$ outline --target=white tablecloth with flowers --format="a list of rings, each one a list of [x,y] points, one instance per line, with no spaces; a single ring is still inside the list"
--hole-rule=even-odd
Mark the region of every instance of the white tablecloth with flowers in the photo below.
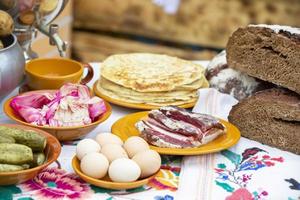
[[[78,141],[71,141],[62,144],[62,151],[57,162],[53,163],[51,166],[44,170],[35,178],[19,185],[0,186],[0,200],[5,199],[27,200],[36,199],[97,199],[110,200],[114,199],[131,200],[147,199],[152,200],[171,200],[175,199],[190,200],[212,200],[227,199],[231,200],[240,199],[248,200],[277,199],[295,200],[300,199],[300,158],[299,156],[265,146],[253,141],[242,138],[236,146],[218,153],[199,156],[182,157],[176,156],[163,156],[161,169],[157,177],[148,184],[138,188],[129,190],[117,191],[100,188],[90,185],[79,178],[74,172],[71,166],[71,160],[75,153],[75,146]],[[86,137],[95,137],[96,134],[102,132],[110,132],[111,125],[120,118],[130,113],[138,112],[138,110],[129,109],[116,106],[113,106],[113,112],[109,119],[99,126]],[[96,75],[88,85],[92,87],[93,83],[100,77],[99,63],[92,63]],[[0,123],[15,123],[10,120],[1,112],[0,119]],[[8,97],[15,95],[19,92],[17,88]],[[207,62],[200,62],[206,66]]]

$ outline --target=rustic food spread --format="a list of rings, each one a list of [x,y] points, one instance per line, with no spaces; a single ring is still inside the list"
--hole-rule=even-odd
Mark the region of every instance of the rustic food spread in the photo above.
[[[198,147],[207,143],[213,140],[221,134],[225,134],[225,127],[215,118],[211,116],[203,114],[196,113],[192,113],[184,109],[171,106],[166,107],[162,107],[159,109],[150,111],[147,118],[140,121],[136,124],[136,126],[140,132],[142,137],[149,143],[153,145],[161,147],[180,148],[187,148]]]
[[[248,144],[254,141],[273,147],[284,156],[287,150],[293,157],[300,154],[300,29],[284,26],[259,24],[238,28],[229,39],[225,50],[212,59],[206,68],[197,63],[166,55],[147,53],[132,53],[111,55],[102,62],[96,74],[98,79],[94,84],[95,97],[84,79],[93,80],[94,68],[78,63],[80,71],[73,72],[73,64],[61,71],[57,66],[57,74],[51,71],[46,78],[41,78],[38,82],[48,80],[56,89],[33,90],[23,93],[20,89],[19,94],[5,101],[4,112],[12,119],[25,125],[18,128],[8,124],[0,124],[0,185],[23,184],[20,188],[29,190],[28,182],[35,181],[32,188],[40,190],[34,194],[40,195],[44,186],[49,190],[55,187],[55,194],[49,195],[53,200],[57,195],[61,199],[87,199],[96,193],[113,194],[108,199],[112,199],[116,196],[128,195],[135,187],[134,194],[150,191],[154,193],[160,190],[173,192],[184,186],[178,184],[179,178],[188,177],[191,189],[194,182],[197,188],[196,196],[206,197],[203,191],[213,191],[213,182],[226,191],[226,199],[261,199],[269,193],[258,188],[250,192],[248,182],[256,178],[250,172],[284,162],[290,157],[271,157],[270,152]],[[14,28],[13,20],[7,13],[0,11],[0,52],[6,45],[1,38],[11,34]],[[23,173],[36,169],[42,174],[47,166],[55,161],[60,153],[61,145],[65,147],[64,157],[51,167],[49,171],[32,179]],[[58,5],[58,1],[43,1],[40,12],[46,15],[52,12]],[[118,107],[111,108],[110,103],[136,109],[148,109],[147,111],[131,113],[133,109],[122,110]],[[294,178],[286,177],[285,181],[294,185],[286,188],[300,190],[299,184]],[[46,130],[55,141],[51,148],[56,150],[57,157],[51,158],[49,134],[40,130]],[[189,155],[178,162],[180,166],[173,166],[175,158],[170,156]],[[110,116],[113,109],[116,114],[113,120],[109,120],[94,131],[96,127]],[[69,177],[62,168],[66,165],[73,167],[74,171]],[[242,151],[230,147],[238,143],[248,147]],[[71,59],[57,58],[50,61],[54,64]],[[16,173],[13,180],[6,184],[9,173]],[[169,199],[168,192],[164,197],[149,195],[155,199]],[[287,174],[294,169],[287,167],[279,172]],[[194,107],[193,111],[181,108],[188,104]],[[87,77],[82,78],[84,67],[89,71]],[[30,85],[29,78],[25,83],[23,89]],[[184,195],[191,196],[186,186]],[[77,79],[65,79],[75,74]],[[117,102],[131,103],[130,107]],[[104,192],[96,186],[110,190]],[[154,107],[138,107],[140,104]],[[225,164],[224,157],[230,161]],[[59,172],[53,175],[55,168]],[[72,162],[69,155],[74,155]],[[257,183],[265,184],[262,180]],[[66,142],[61,144],[57,140]],[[127,199],[139,199],[134,197]]]

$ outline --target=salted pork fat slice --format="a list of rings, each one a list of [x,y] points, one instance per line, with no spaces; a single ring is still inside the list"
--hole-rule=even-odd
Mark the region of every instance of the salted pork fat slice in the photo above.
[[[207,143],[215,139],[216,137],[225,132],[225,127],[214,117],[208,115],[196,113],[188,112],[187,110],[173,106],[167,106],[159,109],[150,111],[147,118],[140,121],[136,123],[136,126],[140,132],[142,137],[147,140],[150,144],[161,147],[176,148],[186,148],[197,147]]]

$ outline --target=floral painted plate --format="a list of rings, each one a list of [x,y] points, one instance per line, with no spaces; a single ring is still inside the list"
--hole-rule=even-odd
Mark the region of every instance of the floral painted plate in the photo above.
[[[119,190],[136,188],[146,184],[153,178],[157,175],[155,174],[149,177],[132,182],[126,183],[114,182],[110,180],[108,176],[106,176],[102,179],[96,179],[88,176],[83,173],[80,168],[80,162],[75,155],[72,160],[72,166],[76,174],[82,179],[88,183],[97,186],[104,188],[111,189]]]
[[[156,151],[161,154],[172,155],[193,155],[206,154],[220,151],[228,148],[236,144],[240,138],[240,131],[232,124],[221,119],[221,123],[225,126],[227,130],[225,134],[221,135],[217,138],[209,143],[199,147],[193,148],[178,149],[174,148],[163,148],[155,146],[150,145],[150,148]],[[144,112],[141,112],[130,114],[120,119],[113,124],[112,129],[112,133],[120,137],[124,141],[131,136],[137,136],[140,134],[138,130],[135,126],[136,122],[137,122],[148,115],[148,111]]]

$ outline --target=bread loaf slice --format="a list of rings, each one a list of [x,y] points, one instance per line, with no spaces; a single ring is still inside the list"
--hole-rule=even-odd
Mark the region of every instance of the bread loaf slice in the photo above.
[[[249,75],[278,85],[287,88],[300,94],[300,29],[290,27],[274,25],[250,25],[250,26],[236,30],[229,39],[226,49],[227,51],[227,62],[230,67],[246,73]]]
[[[242,136],[265,144],[298,154],[300,154],[300,96],[297,94],[287,90],[281,89],[270,89],[261,91],[250,97],[244,99],[234,106],[230,112],[228,120],[240,129]]]

